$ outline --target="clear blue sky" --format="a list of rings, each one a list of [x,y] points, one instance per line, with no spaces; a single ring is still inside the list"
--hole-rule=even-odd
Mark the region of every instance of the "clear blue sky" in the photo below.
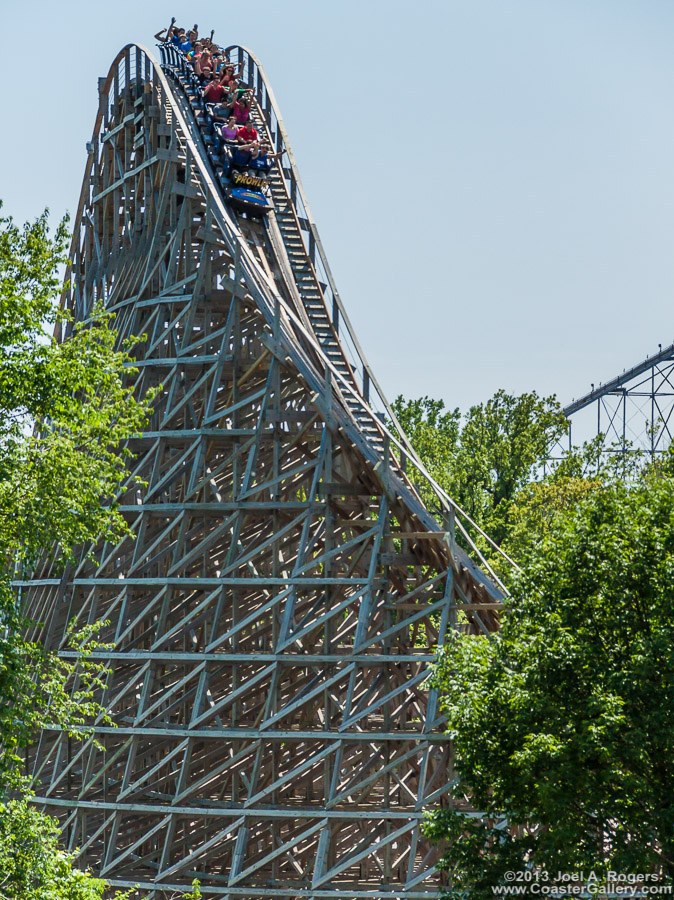
[[[517,392],[534,389],[566,402],[674,339],[671,309],[674,283],[674,4],[669,0],[344,0],[338,4],[304,0],[177,4],[121,0],[108,4],[35,0],[11,6],[3,0],[8,36],[0,58],[3,122],[0,156],[4,210],[22,221],[49,206],[54,216],[76,208],[85,156],[97,106],[96,83],[124,43],[136,41],[153,48],[153,34],[175,15],[185,26],[197,21],[203,33],[214,26],[219,43],[245,43],[259,56],[272,83],[337,283],[371,364],[388,396],[428,394],[465,409],[501,388]]]

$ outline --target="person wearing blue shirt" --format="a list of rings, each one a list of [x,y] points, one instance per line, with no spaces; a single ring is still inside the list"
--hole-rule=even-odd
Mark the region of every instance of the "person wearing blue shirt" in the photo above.
[[[252,144],[238,146],[234,151],[232,161],[235,166],[245,166],[250,162],[251,156],[250,148]]]
[[[155,39],[160,42],[169,42],[178,45],[184,40],[185,31],[184,29],[175,27],[175,17],[172,17],[170,25],[168,29],[162,29],[155,35]]]
[[[262,142],[259,149],[253,149],[251,154],[252,156],[251,167],[258,170],[266,172],[270,170],[272,161],[282,156],[282,152],[272,153],[270,145],[266,142]]]
[[[188,32],[186,38],[183,34],[182,41],[178,46],[180,50],[186,54],[192,51],[193,45],[196,41],[198,37],[198,32],[194,29]]]

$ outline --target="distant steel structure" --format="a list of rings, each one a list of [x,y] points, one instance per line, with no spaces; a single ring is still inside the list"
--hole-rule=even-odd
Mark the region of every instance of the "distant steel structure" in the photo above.
[[[97,722],[94,733],[105,749],[47,728],[30,752],[27,767],[39,778],[38,801],[61,818],[70,848],[80,848],[82,862],[120,887],[138,885],[152,898],[183,889],[198,877],[205,897],[411,900],[435,897],[440,880],[433,867],[439,853],[418,828],[425,806],[447,803],[452,763],[437,696],[424,685],[428,665],[452,628],[486,634],[496,628],[501,592],[456,543],[455,528],[465,536],[469,523],[438,488],[439,521],[431,516],[405,472],[408,461],[424,476],[367,366],[337,294],[268,82],[256,58],[243,47],[228,48],[255,93],[255,122],[284,155],[271,172],[274,211],[265,222],[233,215],[220,192],[216,154],[204,135],[198,94],[183,58],[163,46],[163,70],[140,45],[123,48],[99,86],[100,102],[78,209],[64,301],[77,323],[86,322],[97,302],[116,314],[120,339],[146,334],[136,348],[139,390],[163,384],[148,430],[130,443],[135,455],[119,505],[138,538],[83,549],[77,562],[61,571],[56,550],[18,584],[48,646],[67,655],[67,622],[108,621],[101,638],[114,646],[94,653],[111,667],[104,702],[116,727]]]
[[[671,344],[614,378],[592,389],[589,393],[567,405],[564,410],[570,422],[569,444],[601,435],[607,452],[628,452],[637,450],[653,457],[669,448],[674,431],[674,344]]]

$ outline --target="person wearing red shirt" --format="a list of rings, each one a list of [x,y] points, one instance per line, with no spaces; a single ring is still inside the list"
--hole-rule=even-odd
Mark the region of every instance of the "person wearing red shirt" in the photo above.
[[[221,84],[219,82],[215,73],[213,73],[209,82],[204,90],[204,97],[207,102],[212,103],[220,103],[224,98],[228,96],[228,90]]]
[[[236,137],[237,143],[246,144],[257,142],[258,138],[258,132],[250,122],[237,130]]]

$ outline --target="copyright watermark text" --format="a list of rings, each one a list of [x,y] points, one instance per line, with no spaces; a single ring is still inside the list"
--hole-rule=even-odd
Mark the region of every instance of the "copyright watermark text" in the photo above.
[[[508,871],[503,874],[506,883],[492,887],[492,894],[496,897],[542,897],[551,898],[590,897],[594,900],[659,896],[670,896],[674,893],[672,884],[664,883],[661,876],[653,873],[625,873],[613,871],[595,873],[594,871],[554,872],[538,869],[517,871]]]

